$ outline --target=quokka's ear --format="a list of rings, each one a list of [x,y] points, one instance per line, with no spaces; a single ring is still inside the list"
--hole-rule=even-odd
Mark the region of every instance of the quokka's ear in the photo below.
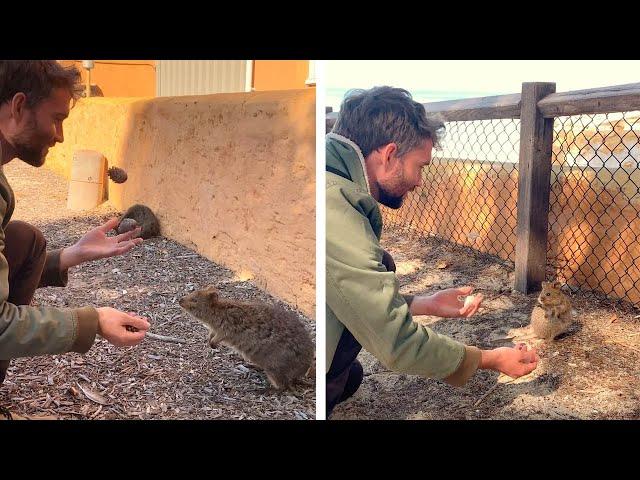
[[[216,288],[212,286],[208,286],[205,290],[206,295],[208,299],[208,301],[211,305],[215,305],[218,301],[218,292]]]
[[[550,284],[548,282],[544,281],[542,281],[541,286],[543,289],[548,288],[546,287]]]
[[[560,289],[561,287],[561,283],[557,281],[553,282],[553,288],[556,289]]]

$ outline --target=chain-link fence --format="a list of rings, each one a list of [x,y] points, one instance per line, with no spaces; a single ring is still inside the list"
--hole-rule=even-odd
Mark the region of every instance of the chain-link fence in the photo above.
[[[640,111],[560,117],[555,118],[552,163],[547,256],[547,278],[556,278],[571,285],[629,301],[640,307],[640,167]]]
[[[431,164],[423,169],[423,185],[408,194],[402,207],[397,210],[381,207],[385,223],[408,227],[421,236],[434,236],[471,247],[510,261],[514,260],[516,240],[516,214],[520,128],[520,121],[515,119],[446,122],[446,134],[441,151],[435,151]]]
[[[407,195],[403,206],[397,210],[381,207],[385,223],[409,228],[421,237],[436,237],[473,248],[515,264],[515,289],[526,291],[538,287],[541,279],[558,280],[571,286],[630,302],[640,308],[640,83],[557,94],[541,93],[543,89],[553,92],[552,84],[523,84],[522,94],[432,104],[427,111],[444,113],[449,120],[442,150],[435,152],[431,165],[423,169],[423,185]],[[327,128],[331,126],[337,115],[328,113]],[[553,119],[553,135],[551,139],[547,118]],[[527,147],[520,153],[521,132]],[[518,183],[526,186],[519,196]],[[520,154],[524,165],[519,173]],[[546,271],[542,268],[546,251]]]

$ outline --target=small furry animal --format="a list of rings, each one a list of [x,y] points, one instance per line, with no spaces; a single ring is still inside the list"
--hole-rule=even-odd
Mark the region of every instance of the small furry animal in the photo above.
[[[179,300],[180,305],[194,317],[207,326],[209,330],[209,344],[214,349],[218,343],[229,346],[241,354],[246,361],[259,367],[264,370],[270,383],[278,390],[287,389],[295,380],[308,374],[313,367],[314,359],[314,345],[308,333],[295,314],[279,306],[263,303],[248,303],[227,299],[221,299],[215,287],[208,287],[185,296]]]
[[[542,282],[542,290],[538,298],[539,306],[534,307],[531,316],[531,324],[535,335],[539,338],[550,340],[567,331],[573,322],[573,314],[569,298],[561,291],[559,282]]]
[[[132,219],[143,228],[139,236],[145,239],[160,235],[160,227],[158,219],[148,207],[140,204],[137,204],[130,207],[121,218],[118,227],[117,226],[118,233],[122,233],[136,227],[135,226],[131,227],[131,222],[125,222],[126,219]]]
[[[117,232],[120,234],[125,233],[134,229],[138,227],[138,224],[134,219],[130,218],[125,218],[120,221],[120,222],[117,227]]]

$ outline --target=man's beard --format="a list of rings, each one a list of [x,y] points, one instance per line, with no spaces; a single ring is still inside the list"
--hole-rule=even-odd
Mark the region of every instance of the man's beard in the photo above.
[[[402,205],[407,192],[406,183],[402,170],[400,170],[395,177],[386,182],[386,185],[378,184],[379,197],[378,202],[392,209],[399,209]],[[401,194],[398,192],[404,192]]]
[[[16,157],[35,167],[41,167],[45,162],[45,156],[44,151],[49,144],[48,138],[39,131],[35,118],[32,118],[22,133],[13,138],[13,143],[16,154]]]
[[[387,191],[381,186],[379,188],[379,203],[380,203],[390,208],[394,209],[398,209],[402,206],[404,199],[405,195],[399,196],[392,194]]]

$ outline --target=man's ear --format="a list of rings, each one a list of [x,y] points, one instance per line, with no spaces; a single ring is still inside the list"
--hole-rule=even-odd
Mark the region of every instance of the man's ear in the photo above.
[[[25,110],[27,108],[26,101],[26,95],[21,92],[17,92],[13,97],[11,101],[11,115],[16,122],[20,122],[24,116]]]
[[[395,163],[398,157],[397,156],[398,148],[396,143],[392,142],[379,148],[380,158],[384,171],[389,171],[395,169]]]

